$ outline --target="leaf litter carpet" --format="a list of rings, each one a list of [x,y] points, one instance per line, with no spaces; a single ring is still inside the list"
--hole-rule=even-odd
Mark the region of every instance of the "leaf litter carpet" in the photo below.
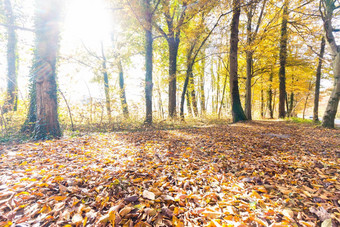
[[[339,130],[329,130],[316,127],[276,122],[254,122],[221,126],[201,127],[188,129],[115,133],[69,138],[59,140],[0,147],[2,151],[0,162],[0,226],[142,226],[320,226],[327,227],[340,225],[340,135]]]

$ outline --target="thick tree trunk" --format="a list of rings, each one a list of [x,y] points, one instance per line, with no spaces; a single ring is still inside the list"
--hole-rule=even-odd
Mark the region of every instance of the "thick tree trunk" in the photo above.
[[[123,114],[125,119],[129,118],[129,114],[127,101],[126,96],[125,87],[124,78],[124,74],[121,60],[119,60],[118,65],[119,73],[119,77],[120,97],[122,109],[123,110]]]
[[[176,116],[176,88],[177,80],[176,76],[177,72],[177,59],[179,43],[179,40],[177,40],[173,37],[169,37],[168,41],[169,49],[169,102],[168,107],[169,117],[171,118],[175,118]]]
[[[287,35],[288,14],[288,2],[286,1],[285,0],[284,7],[282,18],[281,30],[280,51],[280,56],[279,83],[279,89],[280,93],[279,98],[279,118],[285,118],[285,110],[286,90],[286,67],[287,51],[288,33]]]
[[[106,108],[109,122],[111,122],[111,106],[110,91],[108,75],[107,68],[107,62],[106,57],[104,51],[103,42],[101,42],[102,60],[102,69],[104,85],[105,99]]]
[[[340,51],[339,51],[333,61],[334,81],[334,87],[330,97],[328,101],[328,104],[325,112],[323,118],[322,125],[325,127],[330,128],[334,128],[334,122],[338,107],[339,100],[340,96]]]
[[[36,113],[37,119],[34,132],[34,139],[38,140],[41,139],[57,138],[61,136],[61,132],[58,119],[57,91],[56,76],[56,60],[59,48],[59,32],[60,34],[59,26],[61,11],[61,4],[59,0],[36,0],[36,20],[35,24],[36,30],[36,43],[35,52],[36,62],[33,71],[35,76],[36,90]]]
[[[325,38],[323,37],[322,36],[321,45],[319,57],[319,60],[317,69],[316,74],[316,78],[315,91],[314,100],[313,119],[314,122],[319,122],[318,114],[319,106],[320,88],[321,75],[322,65],[323,58],[325,50]]]
[[[233,0],[233,15],[231,24],[230,47],[230,88],[231,96],[232,110],[232,114],[233,122],[243,121],[247,119],[242,108],[240,98],[238,84],[238,40],[239,24],[240,10],[241,12],[240,5],[240,0]]]
[[[148,124],[152,124],[153,117],[152,114],[152,100],[153,80],[152,76],[153,66],[153,47],[152,26],[152,15],[150,7],[150,0],[146,0],[146,10],[147,26],[145,30],[145,40],[146,38],[145,49],[146,53],[145,58],[145,65],[146,69],[145,80],[145,88],[146,110],[146,116],[145,123]],[[169,103],[170,101],[170,91],[169,93]],[[170,87],[170,81],[169,83],[169,89]],[[171,72],[170,75],[172,75]]]
[[[7,48],[7,63],[8,67],[7,80],[7,90],[6,99],[4,105],[2,109],[4,113],[14,110],[15,112],[17,109],[18,94],[17,77],[18,58],[17,51],[17,39],[15,30],[14,25],[15,27],[15,18],[13,14],[12,5],[10,0],[4,0],[4,6],[7,25],[7,33],[8,37]]]

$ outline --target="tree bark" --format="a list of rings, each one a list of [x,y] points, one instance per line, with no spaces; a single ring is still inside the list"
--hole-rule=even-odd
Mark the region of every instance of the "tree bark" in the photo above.
[[[179,43],[180,40],[175,38],[176,37],[169,37],[168,41],[169,49],[169,102],[168,107],[169,117],[171,118],[175,118],[176,116],[176,93],[177,75],[176,77],[177,71],[177,59]]]
[[[339,9],[339,4],[336,8],[335,4],[336,0],[321,0],[323,4],[321,4],[323,7],[323,11],[320,7],[321,16],[323,20],[324,24],[324,28],[326,35],[326,39],[330,47],[333,54],[333,63],[334,81],[334,85],[333,90],[329,99],[325,113],[324,113],[322,125],[328,128],[334,128],[334,122],[338,107],[340,96],[340,48],[337,44],[334,37],[333,33],[333,29],[332,22],[334,10]]]
[[[102,70],[104,83],[105,101],[108,118],[109,122],[111,122],[111,106],[110,91],[108,75],[107,68],[107,64],[106,55],[105,57],[103,42],[101,42],[102,61]]]
[[[191,95],[191,99],[193,108],[193,112],[195,117],[198,117],[198,113],[197,100],[194,81],[193,75],[193,71],[192,66],[190,71],[189,74],[189,82],[190,90],[189,88]]]
[[[252,100],[251,93],[252,82],[251,84],[252,78],[253,58],[253,54],[252,50],[250,50],[252,43],[252,24],[253,12],[252,7],[249,8],[251,8],[247,13],[247,42],[248,50],[246,50],[246,85],[245,106],[245,114],[248,120],[252,119],[251,104]]]
[[[285,112],[286,89],[286,67],[287,51],[288,33],[287,35],[288,14],[288,1],[286,0],[284,3],[284,7],[283,11],[281,29],[280,52],[279,61],[280,59],[279,80],[279,118],[285,118],[286,113]]]
[[[60,33],[59,26],[61,14],[61,1],[57,0],[36,0],[36,19],[35,23],[36,31],[36,39],[35,54],[36,62],[33,70],[36,86],[36,113],[37,119],[34,131],[34,139],[38,140],[43,139],[57,138],[61,137],[61,132],[58,119],[57,89],[56,78],[56,60],[59,48],[59,35]]]
[[[202,62],[202,66],[201,70],[202,70],[200,74],[200,98],[201,104],[200,102],[201,108],[201,115],[203,115],[204,116],[206,112],[205,94],[204,85],[206,84],[204,83],[205,77],[205,59],[203,59]]]
[[[323,117],[323,120],[322,125],[325,127],[330,128],[334,128],[334,122],[338,107],[340,95],[340,51],[339,51],[333,61],[334,79],[334,87],[330,97],[328,101],[327,107]]]
[[[15,17],[13,13],[11,1],[9,0],[4,0],[4,6],[7,25],[7,32],[8,38],[7,47],[7,63],[8,67],[7,78],[7,92],[5,102],[2,111],[5,113],[9,111],[17,110],[18,93],[17,76],[18,61],[17,48],[17,38],[15,30]]]
[[[238,44],[239,20],[241,8],[240,7],[240,0],[233,0],[233,15],[231,24],[230,47],[230,89],[231,95],[232,113],[233,123],[240,121],[247,120],[242,107],[241,104],[238,85]]]
[[[118,65],[119,74],[119,78],[120,96],[121,104],[123,112],[123,115],[125,119],[128,119],[129,117],[128,105],[127,102],[125,88],[124,78],[124,74],[121,60],[119,60]]]
[[[317,69],[316,74],[316,78],[315,91],[314,100],[313,119],[314,122],[319,122],[318,114],[319,106],[320,87],[321,76],[322,64],[324,54],[325,50],[325,38],[323,37],[322,36],[321,45],[319,57],[319,60]]]
[[[152,100],[153,80],[152,76],[153,66],[153,47],[152,26],[152,14],[150,4],[150,0],[145,0],[146,21],[145,36],[146,41],[145,46],[145,53],[146,51],[145,60],[146,73],[145,76],[145,89],[146,111],[146,116],[145,123],[148,124],[152,124],[153,118],[152,111]],[[170,98],[170,93],[169,96]]]

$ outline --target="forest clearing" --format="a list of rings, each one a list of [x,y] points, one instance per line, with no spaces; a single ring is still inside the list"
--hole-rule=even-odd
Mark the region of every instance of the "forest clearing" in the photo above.
[[[340,135],[338,130],[323,129],[322,127],[275,121],[256,121],[235,124],[168,130],[151,130],[91,135],[43,142],[19,144],[14,146],[4,146],[0,167],[2,184],[0,188],[0,226],[46,226],[150,226],[323,226],[339,226],[340,222],[340,162]]]

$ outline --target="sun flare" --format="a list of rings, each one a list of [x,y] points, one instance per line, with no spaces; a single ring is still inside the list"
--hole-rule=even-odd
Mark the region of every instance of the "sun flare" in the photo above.
[[[89,45],[96,44],[102,41],[109,39],[111,34],[113,25],[112,21],[112,17],[109,10],[103,0],[71,0],[68,4],[65,20],[64,35],[66,39],[75,42],[83,42]]]

